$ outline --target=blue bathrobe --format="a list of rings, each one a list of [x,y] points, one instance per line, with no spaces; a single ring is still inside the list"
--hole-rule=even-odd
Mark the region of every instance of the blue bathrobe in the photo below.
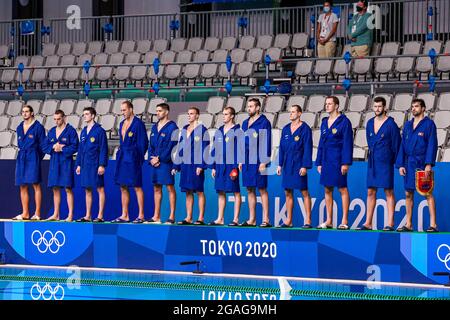
[[[148,140],[145,126],[143,122],[135,116],[134,116],[129,128],[125,133],[125,136],[122,135],[122,129],[125,119],[120,124],[119,132],[120,142],[120,146],[116,158],[116,166],[114,178],[115,183],[121,186],[134,187],[142,187],[142,165],[145,160],[145,155],[148,145]]]
[[[74,169],[75,161],[73,160],[73,156],[77,151],[79,142],[77,132],[70,124],[66,124],[66,126],[58,138],[56,136],[56,127],[54,127],[49,131],[45,145],[44,150],[45,153],[50,154],[50,160],[48,180],[48,187],[58,187],[73,188],[74,184]],[[57,143],[65,145],[61,152],[54,152],[53,147]]]
[[[413,191],[416,189],[415,184],[415,170],[424,170],[425,166],[429,164],[434,166],[438,147],[436,126],[430,118],[426,117],[420,121],[415,129],[413,129],[413,125],[414,119],[409,121],[404,125],[401,144],[396,161],[396,168],[404,167],[406,170],[406,175],[404,178],[404,188],[408,191]]]
[[[28,184],[35,184],[41,182],[41,161],[45,155],[42,149],[46,139],[44,127],[37,121],[35,121],[29,128],[26,134],[24,133],[23,126],[23,122],[19,124],[16,132],[19,151],[16,161],[15,178],[15,185],[18,186]]]
[[[366,127],[366,137],[369,149],[368,159],[367,182],[367,188],[376,188],[393,189],[394,185],[394,167],[401,141],[400,130],[392,117],[388,117],[375,135],[374,126],[374,118],[369,120]]]
[[[230,179],[230,174],[233,169],[238,170],[238,153],[239,151],[238,146],[243,144],[239,144],[239,139],[243,139],[243,134],[239,124],[235,124],[225,135],[224,130],[224,126],[222,126],[216,131],[213,142],[213,147],[211,153],[213,161],[212,160],[211,168],[216,170],[215,181],[215,186],[216,192],[224,192],[229,193],[240,192],[239,179],[238,175],[235,180]]]
[[[173,166],[172,158],[171,157],[173,149],[177,144],[177,135],[172,142],[172,135],[179,129],[174,121],[168,121],[158,132],[158,123],[160,122],[154,124],[151,130],[148,152],[148,160],[151,167],[151,175],[152,183],[158,185],[174,185],[174,177],[171,173]],[[157,167],[151,166],[150,161],[152,156],[158,156],[161,164]]]
[[[341,175],[341,165],[352,165],[353,149],[353,132],[351,122],[345,115],[341,114],[334,122],[332,126],[328,129],[328,117],[324,118],[321,125],[321,133],[316,161],[316,166],[322,166],[322,169],[320,177],[320,184],[327,187],[336,187],[340,188],[347,187],[347,175]]]
[[[208,167],[207,161],[207,157],[209,153],[209,142],[210,142],[206,127],[202,124],[198,124],[188,137],[187,132],[188,125],[185,125],[182,130],[178,145],[177,157],[180,157],[174,167],[178,171],[180,171],[180,182],[179,184],[182,192],[204,192],[204,187],[205,171]],[[196,173],[197,168],[202,168],[203,170],[199,176]]]
[[[270,163],[271,151],[271,125],[267,118],[263,115],[261,115],[249,127],[249,118],[244,121],[242,125],[242,129],[245,133],[245,160],[242,166],[242,174],[243,186],[254,188],[267,188],[268,182],[268,177],[264,174],[262,175],[259,171],[259,165],[262,163]],[[261,158],[263,153],[265,159]]]
[[[81,187],[86,188],[104,187],[104,175],[98,175],[98,167],[101,166],[106,167],[108,163],[108,149],[106,131],[97,123],[95,123],[88,134],[86,127],[82,129],[76,162],[76,166],[81,168],[80,177],[81,183]]]
[[[301,168],[306,168],[308,169],[312,167],[312,134],[311,129],[304,121],[301,126],[293,133],[291,133],[291,123],[287,124],[282,130],[279,151],[279,164],[282,168],[282,185],[284,189],[293,189],[308,190],[307,175],[300,177],[299,172]]]

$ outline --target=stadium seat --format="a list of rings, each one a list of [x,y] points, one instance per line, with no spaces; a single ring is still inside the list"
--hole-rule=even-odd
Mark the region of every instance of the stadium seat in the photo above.
[[[259,48],[266,50],[271,47],[272,47],[273,37],[272,35],[259,35],[257,40],[256,47]]]
[[[220,42],[219,38],[215,37],[207,37],[205,40],[203,47],[203,49],[208,51],[211,52],[212,52],[218,49],[219,47],[219,42]]]
[[[201,50],[203,46],[203,38],[197,37],[193,37],[195,38],[190,38],[188,41],[187,47],[186,49],[190,51],[195,52]]]
[[[11,144],[13,137],[13,133],[9,131],[2,131],[4,132],[0,132],[0,147],[3,148],[8,146]]]
[[[86,53],[87,45],[87,43],[85,42],[77,42],[73,43],[71,54],[76,55],[74,56],[79,56]]]
[[[234,37],[229,36],[227,37],[222,38],[221,44],[220,45],[220,49],[228,50],[232,50],[232,49],[236,48],[237,39]],[[205,48],[206,50],[206,47]]]
[[[20,115],[21,113],[24,102],[19,100],[13,100],[9,101],[7,110],[6,111],[6,115],[13,116]]]
[[[8,129],[10,118],[8,116],[4,115],[0,115],[0,131],[4,131]]]
[[[217,114],[221,113],[223,109],[226,105],[225,104],[226,99],[224,97],[218,96],[211,96],[213,97],[209,97],[206,110],[207,110],[208,113],[213,114]]]
[[[413,101],[413,95],[408,93],[398,93],[397,95],[396,93],[394,100],[392,110],[399,111],[406,111],[410,110],[412,99]]]
[[[186,39],[184,38],[175,38],[171,41],[170,46],[170,50],[174,51],[175,52],[179,52],[185,50],[186,46]]]
[[[108,40],[110,41],[106,41],[105,44],[104,52],[111,55],[112,54],[117,53],[119,52],[120,44],[122,44],[118,41],[114,40]]]
[[[264,108],[264,112],[275,113],[281,112],[284,108],[285,98],[282,96],[268,96],[266,99]]]
[[[293,105],[298,105],[302,108],[302,112],[306,110],[306,105],[307,97],[302,95],[293,95],[289,97],[289,98],[286,105],[286,111],[290,111],[290,107]]]
[[[152,41],[150,40],[138,40],[136,46],[136,51],[139,53],[144,54],[150,51],[151,51],[152,47]]]
[[[309,38],[308,34],[304,33],[295,33],[293,36],[291,45],[292,51],[293,52],[295,56],[302,56],[304,55],[304,51],[307,47],[309,43]]]
[[[250,35],[246,35],[248,36],[243,36],[239,41],[239,46],[238,48],[246,50],[248,50],[255,47],[255,37],[254,37]]]
[[[59,104],[58,109],[63,111],[66,115],[69,115],[73,113],[75,109],[75,105],[77,104],[77,101],[73,99],[62,99]]]
[[[136,42],[132,40],[125,40],[124,42],[123,40],[120,48],[120,52],[126,54],[135,53],[133,52],[140,53],[135,51],[138,51],[134,49],[136,49]]]
[[[153,50],[159,53],[162,53],[168,50],[169,46],[169,43],[167,39],[158,39],[153,42]]]

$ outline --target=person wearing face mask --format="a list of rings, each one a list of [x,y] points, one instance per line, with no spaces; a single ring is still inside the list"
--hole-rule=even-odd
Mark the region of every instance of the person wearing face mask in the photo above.
[[[371,18],[372,14],[367,12],[368,6],[366,0],[362,0],[357,2],[356,8],[357,14],[354,14],[350,21],[347,29],[348,37],[351,41],[351,53],[353,57],[360,57],[369,56],[373,41],[373,27],[370,26],[374,23]]]
[[[323,13],[319,16],[317,26],[318,52],[319,59],[320,58],[334,57],[336,50],[336,32],[338,27],[339,19],[336,14],[331,11],[332,3],[331,1],[325,1],[323,8]]]

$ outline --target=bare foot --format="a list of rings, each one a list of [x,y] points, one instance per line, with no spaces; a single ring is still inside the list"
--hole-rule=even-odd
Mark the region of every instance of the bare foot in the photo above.
[[[58,221],[60,220],[59,215],[55,214],[53,214],[53,215],[46,219],[45,221]]]

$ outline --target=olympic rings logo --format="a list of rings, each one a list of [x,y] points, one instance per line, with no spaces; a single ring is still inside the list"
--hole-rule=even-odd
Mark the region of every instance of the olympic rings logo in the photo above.
[[[46,283],[42,288],[39,283],[35,283],[31,288],[30,291],[30,295],[33,300],[38,300],[42,298],[44,300],[63,300],[65,292],[63,287],[59,284],[58,284],[54,287],[51,286],[50,283]]]
[[[439,261],[443,262],[447,269],[450,270],[450,264],[449,266],[450,256],[450,246],[446,244],[441,244],[438,248],[436,253],[439,260]],[[447,252],[442,255],[441,254],[441,248],[445,248],[447,249],[443,251],[445,252],[446,251]]]
[[[31,236],[31,240],[38,250],[42,254],[48,251],[52,253],[52,254],[56,254],[59,250],[65,243],[65,234],[61,231],[57,231],[54,235],[51,231],[47,230],[43,233],[38,230],[34,230]]]

